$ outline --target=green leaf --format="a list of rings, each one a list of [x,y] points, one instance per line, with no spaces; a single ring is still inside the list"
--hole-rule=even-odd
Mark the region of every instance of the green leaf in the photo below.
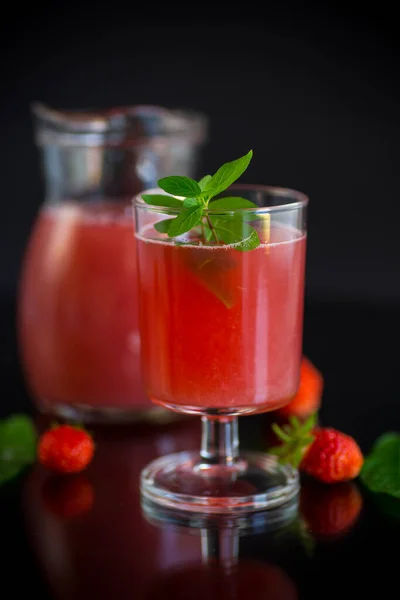
[[[273,423],[271,427],[273,431],[279,439],[280,439],[285,442],[289,442],[291,438],[290,437],[287,432],[286,434],[279,425],[275,423]]]
[[[233,211],[238,209],[249,208],[253,208],[257,209],[258,207],[255,203],[249,200],[239,197],[225,197],[213,200],[209,203],[209,210],[231,210]]]
[[[226,189],[240,177],[247,168],[251,160],[253,153],[251,149],[245,156],[230,162],[226,163],[219,168],[215,174],[211,177],[203,191],[207,194],[209,198],[217,195]]]
[[[400,498],[400,434],[396,433],[387,433],[379,437],[370,453],[365,459],[360,475],[361,480],[366,487],[373,492],[387,494],[396,498]]]
[[[18,476],[23,470],[26,466],[26,463],[14,463],[7,461],[3,461],[5,462],[0,462],[0,486],[4,484]]]
[[[169,237],[175,237],[180,235],[189,231],[200,223],[202,218],[202,213],[203,209],[202,206],[196,206],[183,210],[175,219],[173,219],[168,229],[168,233]]]
[[[298,468],[307,449],[315,438],[311,431],[317,420],[317,413],[313,413],[305,422],[301,422],[296,416],[291,416],[288,423],[281,427],[276,423],[272,423],[271,428],[279,440],[281,440],[281,444],[272,448],[268,448],[268,453],[278,456],[280,464],[291,464],[294,468]]]
[[[235,249],[241,251],[248,251],[256,248],[261,244],[256,230],[240,218],[233,220],[224,219],[222,218],[214,219],[210,217],[215,231],[217,235],[225,244],[235,244]]]
[[[27,416],[21,414],[12,416],[0,424],[0,461],[4,461],[28,463],[34,461],[36,456],[36,448],[37,434],[31,419]]]
[[[299,434],[303,436],[311,431],[315,426],[317,424],[318,416],[317,412],[315,412],[308,417],[305,422],[301,424],[297,418],[297,426],[299,429]]]
[[[28,465],[34,462],[36,455],[37,434],[32,421],[28,416],[17,414],[0,423],[0,484],[5,483],[16,476]]]
[[[203,191],[210,180],[212,176],[210,175],[204,175],[206,176],[202,177],[200,181],[198,182],[201,189]]]
[[[147,204],[155,206],[177,208],[182,208],[183,204],[182,200],[179,199],[172,196],[165,195],[159,194],[143,194],[142,198]]]
[[[154,228],[160,233],[168,233],[168,232],[171,222],[175,220],[174,218],[169,218],[171,219],[165,219],[154,224]]]
[[[194,198],[186,198],[183,202],[183,208],[190,208],[194,206],[199,206],[203,207],[203,204],[201,200]]]
[[[383,513],[384,513],[390,517],[400,520],[400,499],[396,497],[387,494],[379,493],[373,493],[372,497],[374,501]]]
[[[201,194],[201,189],[198,183],[194,180],[188,177],[184,176],[169,176],[161,179],[157,182],[159,187],[168,193],[177,196],[181,196],[189,198],[194,197]]]
[[[186,252],[183,258],[188,266],[202,284],[224,304],[227,308],[231,308],[236,304],[238,292],[237,287],[231,284],[230,272],[237,267],[237,259],[230,252],[210,252],[209,249],[202,249],[200,246],[197,252]]]

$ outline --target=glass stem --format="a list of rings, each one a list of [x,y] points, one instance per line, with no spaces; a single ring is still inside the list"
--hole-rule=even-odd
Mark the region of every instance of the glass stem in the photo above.
[[[238,563],[239,553],[239,534],[237,528],[222,528],[220,529],[203,529],[201,532],[201,540],[202,560],[203,564],[209,565],[214,564],[222,566],[225,571],[229,571]]]
[[[239,450],[238,421],[238,417],[220,418],[211,418],[204,416],[202,418],[202,437],[200,454],[202,461],[208,464],[219,464],[227,466],[233,465],[238,458]]]

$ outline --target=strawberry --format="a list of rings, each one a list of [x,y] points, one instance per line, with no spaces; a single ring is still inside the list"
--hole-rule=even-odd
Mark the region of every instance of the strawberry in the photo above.
[[[357,477],[363,464],[363,455],[356,441],[351,437],[333,428],[316,427],[316,416],[314,413],[305,423],[301,423],[294,415],[288,419],[291,424],[280,427],[276,423],[272,425],[273,431],[283,443],[269,450],[269,452],[278,456],[281,462],[291,464],[315,479],[325,483],[332,483],[342,481],[348,481]]]
[[[38,445],[38,458],[40,463],[49,470],[60,473],[76,473],[82,471],[92,460],[94,453],[94,443],[90,434],[83,429],[69,425],[58,425],[46,431],[40,437]]]
[[[42,490],[42,497],[45,508],[54,515],[59,517],[66,518],[81,516],[90,512],[94,502],[94,495],[93,486],[83,473],[67,477],[52,475],[45,480]]]
[[[358,519],[362,509],[363,503],[363,498],[358,488],[354,482],[345,482],[339,483],[333,486],[327,486],[315,481],[308,479],[303,482],[300,499],[300,511],[309,528],[316,538],[328,540],[339,537],[347,532],[354,526]]]
[[[324,383],[323,377],[321,373],[312,363],[307,357],[303,356],[300,371],[300,378],[298,390],[296,394],[290,403],[278,409],[277,413],[281,416],[287,417],[291,415],[297,416],[300,420],[304,420],[314,413],[318,411],[320,407]]]
[[[333,428],[322,428],[315,431],[315,439],[304,455],[300,467],[302,471],[315,478],[325,483],[333,483],[341,481],[348,481],[354,479],[360,473],[363,462],[363,455],[356,441],[351,437]]]

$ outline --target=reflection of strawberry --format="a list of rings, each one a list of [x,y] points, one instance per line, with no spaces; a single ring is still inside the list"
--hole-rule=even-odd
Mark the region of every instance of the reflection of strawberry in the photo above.
[[[45,480],[42,491],[43,503],[47,510],[56,516],[66,518],[79,516],[87,513],[91,510],[94,500],[94,493],[92,485],[85,475],[80,474],[70,477],[50,476]]]
[[[272,425],[273,431],[281,441],[280,445],[269,449],[269,452],[278,456],[281,463],[287,463],[301,470],[316,479],[325,483],[332,483],[351,480],[359,475],[364,460],[361,450],[353,438],[333,428],[322,428],[315,427],[317,415],[313,415],[302,424],[294,415],[289,418],[290,424],[281,427],[276,423]]]
[[[290,403],[277,410],[279,415],[285,416],[294,415],[303,421],[312,414],[318,411],[320,407],[324,383],[322,374],[311,362],[309,359],[303,356],[301,364],[299,387],[297,393]]]
[[[92,438],[89,433],[80,428],[67,425],[60,425],[52,428],[41,435],[38,446],[38,454],[39,462],[49,470],[60,473],[75,473],[83,470],[92,460],[94,453],[94,443]]]
[[[357,486],[352,482],[346,482],[337,484],[333,486],[327,486],[318,482],[309,480],[305,480],[302,485],[300,500],[300,508],[302,515],[311,531],[316,537],[325,539],[337,537],[349,531],[355,524],[360,514],[363,504],[363,498]]]

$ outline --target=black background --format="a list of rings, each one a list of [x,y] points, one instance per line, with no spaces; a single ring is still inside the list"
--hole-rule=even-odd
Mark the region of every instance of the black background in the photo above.
[[[14,331],[14,317],[19,274],[25,245],[44,195],[39,156],[34,146],[30,103],[40,101],[59,108],[82,108],[141,103],[196,108],[210,117],[210,139],[203,153],[203,172],[213,171],[222,163],[254,149],[254,158],[242,181],[299,188],[310,196],[306,299],[305,350],[327,377],[325,409],[329,421],[340,422],[342,388],[350,390],[358,412],[374,421],[378,402],[396,409],[396,396],[389,391],[392,384],[396,390],[396,357],[391,350],[399,327],[400,278],[399,269],[400,171],[398,167],[400,128],[399,45],[394,11],[384,2],[376,6],[320,3],[210,4],[76,4],[68,1],[24,9],[10,5],[1,25],[2,91],[0,98],[0,115],[3,218],[0,222],[0,297],[3,301],[1,348],[3,381],[15,390],[12,398],[2,403],[2,413],[17,406],[25,392],[19,369]],[[364,394],[359,393],[361,378],[369,380]]]
[[[325,375],[325,389],[321,414],[322,421],[354,435],[366,452],[378,434],[389,429],[400,429],[396,341],[400,337],[399,151],[400,127],[399,46],[394,8],[382,2],[370,5],[315,3],[170,4],[75,4],[68,2],[22,8],[19,4],[8,5],[1,22],[0,155],[3,217],[0,221],[1,374],[3,395],[0,414],[33,409],[20,372],[14,324],[19,272],[24,248],[44,194],[38,155],[34,147],[30,103],[37,100],[59,108],[82,108],[144,103],[197,108],[210,116],[210,139],[203,156],[204,172],[215,170],[220,164],[254,149],[254,159],[243,181],[299,188],[310,196],[304,350]],[[369,589],[368,569],[378,590],[394,573],[387,542],[398,540],[398,530],[367,509],[360,528],[353,538],[318,554],[312,571],[315,578],[330,579],[332,560],[349,576],[348,595]],[[39,585],[17,506],[17,483],[2,503],[3,521],[6,525],[9,573],[22,568],[29,576],[13,580],[21,592]],[[336,595],[343,592],[341,576],[332,589]],[[352,573],[358,556],[361,567]]]
[[[395,302],[400,298],[398,223],[400,217],[398,151],[400,132],[399,48],[393,10],[383,3],[362,6],[321,3],[253,3],[231,4],[184,3],[78,4],[67,2],[21,10],[9,5],[9,17],[2,20],[2,89],[0,104],[2,195],[6,216],[1,226],[0,292],[14,293],[24,246],[43,195],[37,155],[33,143],[30,103],[37,100],[59,108],[81,108],[138,103],[162,104],[171,107],[192,107],[208,113],[211,122],[210,141],[204,155],[204,171],[213,171],[222,163],[254,149],[254,159],[246,177],[250,182],[299,188],[310,196],[307,296],[311,298]]]
[[[322,415],[333,425],[345,425],[351,432],[362,415],[361,436],[368,444],[386,423],[398,424],[396,354],[392,349],[400,326],[399,225],[400,214],[398,152],[400,129],[399,45],[394,11],[383,2],[374,7],[323,3],[209,4],[79,4],[68,3],[21,9],[11,5],[1,26],[2,90],[0,97],[0,115],[3,218],[0,222],[0,296],[2,303],[1,365],[4,385],[13,391],[1,404],[1,412],[31,407],[20,373],[14,323],[19,274],[25,245],[44,195],[39,156],[34,146],[30,104],[37,100],[59,108],[82,108],[143,103],[199,109],[210,117],[210,139],[203,153],[203,172],[214,171],[222,163],[254,149],[254,158],[242,181],[291,187],[304,191],[310,198],[304,350],[327,377]]]

